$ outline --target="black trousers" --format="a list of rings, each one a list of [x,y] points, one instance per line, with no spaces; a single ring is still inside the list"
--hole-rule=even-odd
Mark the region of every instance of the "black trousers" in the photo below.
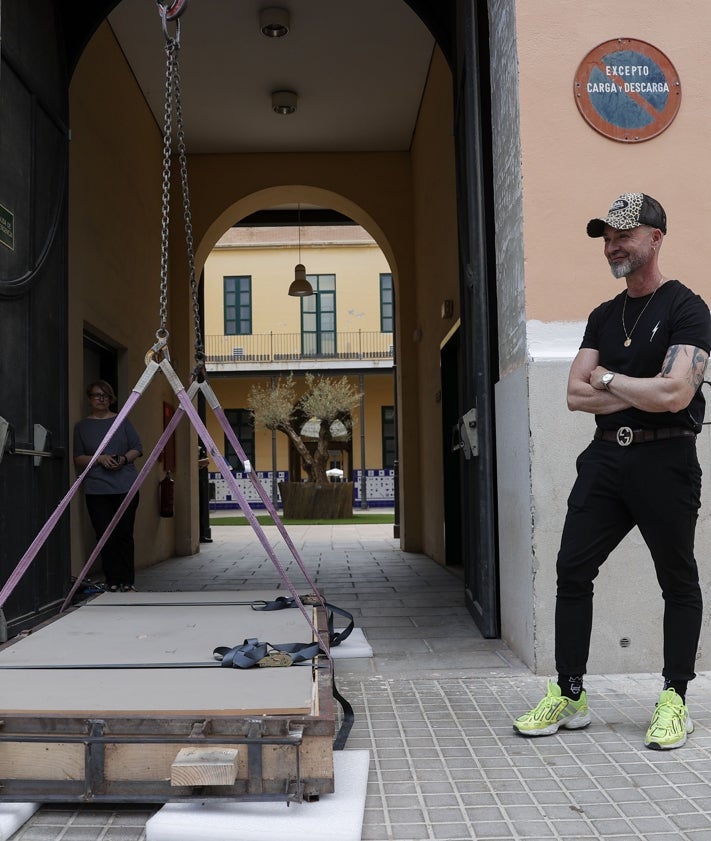
[[[133,535],[136,511],[140,495],[136,493],[108,539],[101,552],[102,567],[107,586],[118,585],[133,585],[135,580],[134,559],[134,539]],[[87,508],[97,539],[103,535],[126,495],[122,494],[85,494]]]
[[[700,505],[701,475],[694,438],[681,437],[623,447],[614,442],[594,441],[577,458],[577,478],[568,500],[568,509],[557,562],[558,578],[555,623],[555,655],[558,674],[584,675],[588,658],[593,616],[593,582],[606,558],[636,524],[650,551],[664,601],[664,676],[671,680],[691,680],[695,675],[694,669],[702,618],[702,599],[694,550],[695,529]],[[634,598],[634,581],[629,594]]]

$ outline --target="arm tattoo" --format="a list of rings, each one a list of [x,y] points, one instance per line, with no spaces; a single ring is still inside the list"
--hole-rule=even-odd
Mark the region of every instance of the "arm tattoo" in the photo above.
[[[708,360],[708,354],[699,348],[694,348],[692,356],[693,356],[691,369],[690,372],[690,380],[695,389],[698,389],[703,382]]]
[[[681,349],[681,345],[675,345],[669,347],[665,358],[663,364],[661,372],[661,376],[667,376],[670,374],[675,361],[678,356]]]
[[[691,356],[687,377],[689,382],[696,391],[703,381],[708,359],[708,353],[700,348],[695,347],[689,351],[688,346],[678,345],[669,346],[660,374],[662,377],[669,376],[676,361],[680,354],[689,355]]]

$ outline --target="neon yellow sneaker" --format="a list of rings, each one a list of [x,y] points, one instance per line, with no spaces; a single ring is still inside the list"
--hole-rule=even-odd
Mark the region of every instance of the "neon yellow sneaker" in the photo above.
[[[670,688],[661,692],[658,702],[645,738],[645,746],[654,750],[667,750],[681,747],[686,743],[687,735],[693,732],[694,726],[683,699],[674,689]]]
[[[513,724],[514,731],[524,736],[542,736],[551,735],[557,732],[559,728],[576,729],[587,727],[591,721],[588,709],[585,691],[581,692],[580,700],[576,701],[561,695],[561,690],[557,683],[549,680],[546,695],[534,709],[516,719]]]

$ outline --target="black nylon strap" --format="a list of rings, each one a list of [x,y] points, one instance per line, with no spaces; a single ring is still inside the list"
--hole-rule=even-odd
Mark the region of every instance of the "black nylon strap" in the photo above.
[[[354,627],[354,619],[352,614],[344,609],[338,607],[326,602],[326,607],[329,611],[328,619],[329,643],[331,647],[336,647],[351,634]],[[347,626],[341,631],[336,633],[334,629],[334,613],[347,618],[348,622]]]
[[[239,668],[246,669],[257,665],[259,661],[267,656],[267,644],[259,641],[255,638],[245,639],[242,645],[233,647],[225,646],[216,647],[213,652],[213,658],[217,660],[221,661],[221,666],[229,668]]]
[[[334,698],[341,706],[343,715],[341,725],[335,738],[333,744],[333,750],[342,750],[344,749],[355,719],[354,710],[350,703],[341,695],[336,686],[335,677],[333,673],[332,684],[332,693]]]
[[[244,639],[243,645],[233,647],[221,646],[214,649],[213,656],[223,667],[248,669],[259,665],[260,660],[268,659],[270,649],[290,655],[292,665],[314,659],[320,652],[319,643],[291,643],[273,644],[261,642],[255,638]],[[324,602],[328,615],[329,646],[335,647],[350,635],[354,627],[354,620],[351,613],[334,605]],[[355,717],[353,707],[340,693],[337,688],[334,674],[332,678],[332,695],[342,708],[342,721],[333,743],[333,751],[343,750],[354,723]],[[286,609],[298,606],[294,599],[281,596],[270,602],[252,602],[252,609],[268,611]],[[334,629],[334,614],[347,618],[348,626],[337,634]],[[309,597],[301,599],[304,604],[310,601]]]
[[[336,606],[327,602],[323,602],[329,614],[327,618],[329,637],[329,643],[330,647],[336,647],[351,634],[354,627],[354,619],[352,614],[344,609]],[[253,609],[268,611],[296,607],[295,599],[281,596],[270,602],[263,603],[263,606],[257,607],[257,601],[252,605]],[[347,627],[337,634],[334,629],[334,614],[345,617],[348,621]],[[300,598],[305,605],[310,602],[310,596],[305,596]]]
[[[311,660],[321,652],[318,643],[287,643],[273,644],[266,642],[261,642],[255,638],[244,639],[243,644],[238,646],[219,646],[214,649],[213,654],[214,659],[219,660],[222,667],[247,669],[259,665],[260,661],[267,658],[270,650],[288,654],[292,665]]]

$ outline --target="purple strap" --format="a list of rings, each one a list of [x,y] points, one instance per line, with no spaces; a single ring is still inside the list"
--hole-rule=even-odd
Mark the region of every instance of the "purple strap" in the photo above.
[[[331,660],[329,648],[320,634],[272,547],[241,489],[232,474],[232,468],[217,447],[187,395],[170,368],[170,375],[165,369],[170,367],[165,360],[161,366],[171,382],[181,405],[218,467],[221,473],[234,495],[245,516],[252,526],[257,536],[309,625],[326,656]]]
[[[216,417],[219,424],[243,465],[252,483],[265,507],[279,531],[302,573],[321,605],[325,608],[326,604],[322,596],[307,570],[273,503],[249,462],[245,452],[217,398],[214,392],[206,380],[198,384],[194,381],[190,388],[196,388],[203,392],[206,400]]]
[[[312,630],[323,652],[331,660],[330,651],[296,591],[241,489],[233,476],[231,467],[216,445],[191,402],[191,397],[200,386],[193,382],[188,395],[167,359],[150,363],[87,465],[42,528],[0,591],[0,608],[2,608],[67,508],[89,471],[110,441],[116,425],[124,420],[141,397],[144,389],[160,366],[177,396],[181,407],[204,442],[247,519]],[[139,489],[182,417],[179,409],[174,415],[143,466],[131,488],[98,543],[59,611],[65,610],[116,524]],[[295,548],[265,491],[252,471],[249,472],[253,482],[304,575],[323,606],[323,599],[306,570]],[[220,424],[243,464],[247,457],[219,404],[213,408]]]
[[[0,591],[0,609],[4,606],[13,591],[31,564],[70,503],[90,469],[102,453],[104,448],[109,442],[115,431],[115,426],[127,416],[135,404],[140,399],[141,393],[133,391],[123,407],[119,412],[114,423],[100,444],[84,470],[75,481],[26,551]]]
[[[305,567],[294,544],[283,523],[270,497],[256,475],[252,468],[248,473],[250,479],[260,498],[278,529],[291,553],[312,590],[316,595],[323,606],[326,606],[323,598],[314,582]],[[243,465],[249,462],[240,443],[221,406],[217,405],[212,407],[213,411],[229,441]]]
[[[135,480],[103,534],[98,541],[91,555],[79,574],[75,582],[60,609],[60,613],[64,612],[71,603],[73,597],[119,521],[128,507],[133,498],[139,490],[148,474],[160,456],[169,439],[184,415],[183,411],[180,406],[173,415],[154,448],[144,463]]]

